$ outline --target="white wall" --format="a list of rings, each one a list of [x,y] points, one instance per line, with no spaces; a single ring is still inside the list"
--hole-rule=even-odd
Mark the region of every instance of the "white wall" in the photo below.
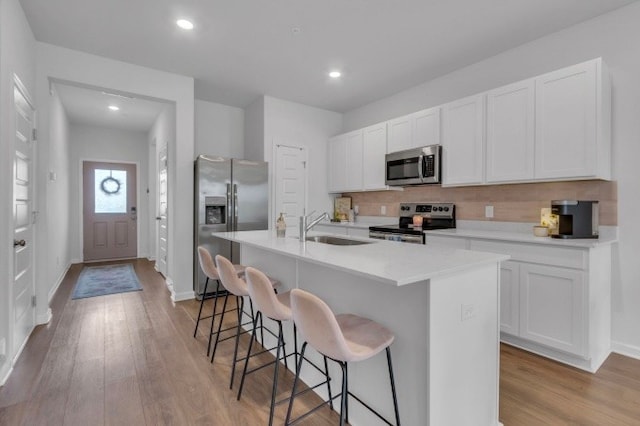
[[[56,249],[43,259],[40,259],[40,268],[46,264],[46,275],[54,279],[53,284],[49,290],[47,300],[50,301],[62,280],[71,261],[71,255],[69,233],[72,229],[69,225],[77,223],[71,219],[74,209],[70,201],[70,179],[73,170],[70,158],[69,123],[65,110],[54,88],[53,87],[49,97],[49,112],[50,116],[49,137],[49,156],[45,164],[49,173],[46,183],[46,196],[48,209],[46,214],[40,213],[41,218],[46,220],[46,227],[50,240],[55,242]],[[55,174],[55,180],[50,174]]]
[[[273,150],[276,143],[294,146],[302,146],[307,148],[308,200],[307,211],[311,212],[315,210],[318,214],[325,211],[331,212],[333,208],[333,197],[328,194],[327,169],[327,142],[328,138],[340,132],[342,125],[342,114],[271,97],[264,97],[264,160],[269,162],[271,168],[273,161]],[[270,205],[270,224],[274,224],[275,218],[273,209]],[[270,178],[274,175],[270,171]]]
[[[195,155],[206,154],[232,158],[244,158],[244,110],[240,108],[199,100],[195,100]]]
[[[616,351],[640,357],[640,263],[637,255],[640,251],[640,232],[638,187],[640,180],[640,169],[637,162],[640,157],[640,27],[640,3],[635,3],[610,13],[508,51],[416,87],[346,113],[343,131],[348,131],[381,121],[540,74],[597,57],[602,57],[610,69],[613,89],[612,118],[613,178],[618,181],[618,218],[620,241],[614,259],[612,306],[613,316],[612,337]]]
[[[12,240],[12,170],[14,126],[13,115],[13,75],[17,75],[35,100],[36,95],[35,78],[35,40],[20,6],[17,0],[0,0],[0,241],[6,242]],[[8,284],[12,279],[11,275],[12,249],[10,245],[3,243],[0,247],[0,313],[0,341],[4,340],[8,354],[13,352],[9,330],[10,318],[12,311],[9,301]],[[6,356],[0,359],[0,386],[12,366]],[[36,244],[38,241],[38,229],[36,229]]]
[[[38,99],[47,99],[50,80],[72,82],[94,88],[108,89],[175,103],[176,123],[176,137],[169,149],[169,245],[167,278],[174,301],[193,298],[192,281],[192,252],[180,248],[192,246],[193,233],[192,228],[193,216],[190,209],[180,208],[192,204],[193,183],[192,172],[194,153],[194,99],[193,78],[164,72],[37,42],[36,49],[38,63],[36,83]],[[46,271],[38,271],[38,299],[43,300],[56,278],[47,276]],[[38,248],[39,257],[44,258],[59,243],[48,239],[45,231],[43,246]],[[40,108],[39,123],[43,129],[49,129],[49,114],[45,104]],[[45,159],[49,157],[48,139],[44,138],[39,146],[39,156]],[[40,173],[39,184],[44,188],[48,166],[43,164]],[[43,212],[47,212],[47,199],[39,197]]]
[[[245,137],[244,144],[244,158],[255,161],[264,161],[265,155],[265,97],[260,97],[245,109],[245,114],[244,133]]]
[[[71,152],[69,166],[70,180],[70,216],[72,225],[69,230],[71,253],[74,264],[83,260],[83,253],[82,228],[83,224],[82,209],[82,160],[137,163],[137,179],[138,257],[147,257],[149,253],[149,223],[151,218],[148,207],[148,150],[147,133],[140,131],[133,131],[79,124],[71,124],[69,133]]]
[[[149,236],[149,258],[153,259],[157,259],[157,242],[158,224],[155,218],[158,214],[157,197],[157,188],[158,180],[157,169],[159,154],[164,147],[170,146],[175,144],[176,133],[175,112],[175,105],[169,103],[158,116],[155,121],[147,136],[148,144],[148,177],[149,195],[148,202],[149,214],[151,218],[148,228]]]

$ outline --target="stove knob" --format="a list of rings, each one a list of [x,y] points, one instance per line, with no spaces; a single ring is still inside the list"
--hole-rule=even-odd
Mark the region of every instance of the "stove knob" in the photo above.
[[[449,207],[444,207],[444,211],[447,212],[449,211]]]
[[[443,207],[441,205],[439,208],[438,206],[438,211],[443,211]]]

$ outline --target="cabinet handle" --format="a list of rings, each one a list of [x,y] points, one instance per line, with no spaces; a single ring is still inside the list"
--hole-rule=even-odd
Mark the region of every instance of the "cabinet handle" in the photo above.
[[[14,247],[19,246],[23,247],[26,246],[26,242],[23,238],[22,240],[14,240]]]

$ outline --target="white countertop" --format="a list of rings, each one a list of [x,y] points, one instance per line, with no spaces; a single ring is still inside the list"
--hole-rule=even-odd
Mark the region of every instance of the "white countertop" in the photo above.
[[[419,282],[439,276],[454,274],[471,268],[506,260],[510,256],[498,254],[456,249],[433,248],[424,245],[351,237],[347,239],[372,242],[370,244],[347,246],[340,246],[308,241],[302,244],[296,237],[277,238],[274,231],[213,232],[213,236],[267,250],[272,252],[366,277],[396,286],[400,286]],[[336,235],[336,237],[345,238],[345,236]],[[319,234],[311,232],[310,236]]]
[[[434,235],[465,238],[488,239],[497,241],[527,243],[567,247],[590,248],[605,244],[611,244],[617,242],[617,237],[614,235],[601,235],[596,239],[560,239],[548,237],[537,237],[530,233],[510,231],[479,229],[458,228],[452,229],[424,231],[426,236],[428,245],[428,235]]]
[[[398,220],[397,218],[388,218],[384,218],[378,219],[373,218],[373,220],[369,219],[363,219],[357,218],[355,222],[337,222],[323,221],[318,225],[329,226],[359,229],[367,229],[371,226],[377,226],[393,224],[397,224]]]

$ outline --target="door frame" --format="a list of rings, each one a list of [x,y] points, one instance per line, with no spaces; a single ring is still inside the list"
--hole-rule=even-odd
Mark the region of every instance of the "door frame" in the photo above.
[[[308,206],[308,201],[309,171],[308,167],[309,163],[309,148],[304,145],[298,145],[281,142],[274,138],[273,143],[272,161],[273,165],[273,182],[269,183],[271,190],[271,196],[269,202],[271,205],[269,209],[270,213],[269,224],[269,229],[274,228],[275,221],[278,216],[279,212],[276,211],[277,207],[275,204],[277,190],[277,186],[276,184],[279,172],[279,168],[277,161],[278,156],[277,153],[279,147],[283,147],[301,150],[304,154],[305,167],[304,168],[304,199],[303,214],[307,214]]]
[[[139,203],[142,198],[140,180],[140,161],[124,161],[109,159],[99,159],[82,157],[79,159],[78,170],[78,190],[79,202],[77,207],[79,214],[78,233],[79,255],[81,262],[85,262],[84,255],[84,214],[83,210],[84,204],[84,186],[83,165],[84,161],[93,162],[120,163],[121,164],[134,164],[136,167],[136,207],[139,212]],[[136,257],[140,256],[140,235],[141,227],[139,219],[138,221],[136,231],[137,242],[136,247]],[[139,214],[137,214],[138,218],[143,217]]]

